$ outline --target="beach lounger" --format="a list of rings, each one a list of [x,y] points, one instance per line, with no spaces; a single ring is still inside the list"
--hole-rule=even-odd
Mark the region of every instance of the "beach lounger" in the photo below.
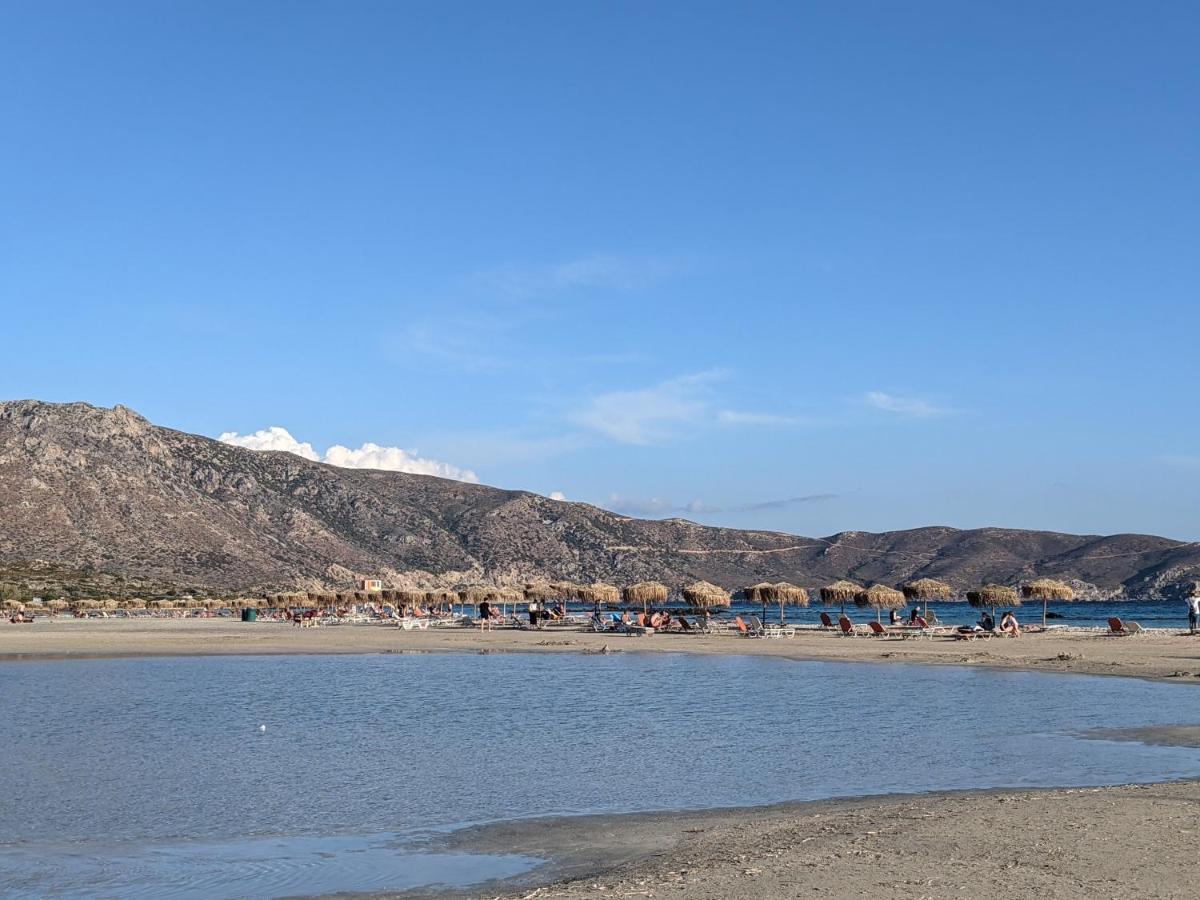
[[[981,628],[973,628],[965,626],[954,630],[950,635],[957,640],[963,640],[990,639],[994,636],[994,632],[984,630]]]
[[[746,621],[748,629],[759,636],[772,638],[795,637],[796,629],[792,626],[765,624],[756,615],[749,615]]]
[[[765,635],[760,622],[756,627],[751,627],[740,615],[735,618],[735,623],[739,636],[748,637],[761,637]],[[754,622],[759,621],[755,618],[751,617]]]
[[[829,630],[837,630],[837,625],[832,620],[827,612],[822,611],[820,614],[821,628]]]
[[[1136,636],[1145,634],[1145,629],[1136,622],[1125,623],[1119,618],[1113,617],[1108,619],[1109,629],[1108,636]]]
[[[870,630],[872,636],[884,638],[904,638],[909,636],[903,632],[894,631],[887,628],[877,621],[870,621],[866,624]]]
[[[764,636],[770,638],[790,638],[795,637],[797,630],[795,626],[780,624],[768,624],[763,627]]]
[[[840,616],[838,622],[841,636],[848,637],[863,636],[867,636],[871,634],[870,630],[863,626],[854,624],[845,616]]]

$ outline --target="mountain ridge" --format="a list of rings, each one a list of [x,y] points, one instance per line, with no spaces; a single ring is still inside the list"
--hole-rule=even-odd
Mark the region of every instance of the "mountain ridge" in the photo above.
[[[536,494],[407,473],[339,468],[278,451],[254,451],[153,424],[130,408],[20,400],[0,403],[0,582],[82,581],[123,589],[259,590],[341,588],[362,574],[399,586],[445,586],[476,581],[515,583],[536,577],[623,583],[653,578],[674,586],[702,578],[732,589],[763,580],[788,580],[811,588],[838,578],[893,584],[916,577],[935,577],[964,590],[985,581],[1014,582],[1039,575],[1070,580],[1087,597],[1173,598],[1200,576],[1200,545],[1149,535],[1078,535],[1015,529],[932,526],[889,532],[848,531],[822,537],[701,525],[686,519],[641,520],[580,503],[553,500]]]

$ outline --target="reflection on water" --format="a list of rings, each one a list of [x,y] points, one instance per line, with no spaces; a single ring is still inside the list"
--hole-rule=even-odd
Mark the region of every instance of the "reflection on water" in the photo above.
[[[406,851],[389,835],[343,836],[266,837],[231,841],[124,843],[90,842],[85,845],[38,842],[3,851],[5,875],[0,882],[6,896],[16,894],[42,895],[48,892],[60,897],[164,897],[222,900],[253,896],[296,896],[344,892],[394,891],[434,884],[463,887],[486,880],[520,875],[541,861],[518,855],[436,854]]]
[[[1200,721],[1200,694],[1190,687],[1123,680],[975,670],[641,654],[610,655],[457,655],[151,659],[32,663],[6,666],[0,714],[9,759],[20,761],[0,809],[0,893],[87,893],[219,896],[228,884],[241,896],[395,889],[437,882],[463,884],[522,871],[535,862],[521,857],[456,857],[405,848],[414,836],[469,823],[539,815],[731,806],[846,795],[1004,786],[1092,785],[1200,776],[1200,750],[1080,739],[1087,730]]]

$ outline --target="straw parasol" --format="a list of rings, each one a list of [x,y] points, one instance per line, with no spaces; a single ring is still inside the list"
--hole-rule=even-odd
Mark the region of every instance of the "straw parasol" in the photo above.
[[[928,618],[928,604],[930,600],[943,601],[954,599],[955,591],[949,584],[930,578],[921,578],[904,583],[900,588],[906,598],[916,602],[923,602],[926,618]]]
[[[1007,586],[995,584],[987,584],[975,590],[967,592],[967,598],[971,605],[976,608],[985,607],[989,608],[994,616],[995,607],[1018,607],[1021,602],[1016,590]]]
[[[584,600],[583,594],[586,590],[585,586],[564,580],[551,582],[550,588],[555,592],[555,597],[564,601],[575,600]]]
[[[595,604],[618,604],[621,598],[621,590],[613,585],[601,582],[596,582],[581,588],[581,600]]]
[[[760,583],[743,588],[742,593],[747,602],[761,604],[763,621],[766,617],[766,605],[773,586],[767,582],[758,582]]]
[[[715,607],[727,607],[731,605],[730,593],[717,585],[704,581],[698,581],[682,588],[681,592],[684,599],[689,605],[697,609],[707,609]]]
[[[650,604],[661,603],[665,602],[669,595],[669,589],[662,583],[651,581],[636,583],[625,588],[622,593],[623,599],[626,604],[641,604],[645,612]]]
[[[784,610],[787,605],[807,607],[810,601],[808,590],[787,582],[779,582],[769,586],[766,592],[766,599],[778,603],[780,612],[780,624],[785,623],[785,615]]]
[[[906,598],[902,592],[881,584],[874,584],[868,588],[860,591],[855,596],[855,604],[861,607],[870,607],[876,610],[877,618],[881,618],[882,609],[901,609],[906,603]]]
[[[69,604],[68,601],[62,598],[56,598],[48,601],[47,606],[52,612],[61,612],[69,608]]]
[[[1076,600],[1076,594],[1073,588],[1064,582],[1048,578],[1039,578],[1021,585],[1021,596],[1027,599],[1041,599],[1043,603],[1043,628],[1045,628],[1047,620],[1047,605],[1050,600],[1069,602]]]
[[[949,584],[930,578],[922,578],[901,584],[901,590],[906,598],[910,600],[918,600],[927,602],[931,600],[945,601],[953,599],[955,591]]]
[[[477,605],[481,602],[488,600],[499,590],[493,586],[476,584],[463,587],[458,592],[458,599],[461,604]]]
[[[853,600],[858,593],[864,589],[854,581],[840,580],[820,588],[819,592],[822,602],[826,605],[839,604],[843,610],[846,602]]]
[[[24,603],[20,600],[13,598],[7,598],[0,602],[0,607],[9,610],[20,610],[24,609]]]
[[[557,594],[553,587],[547,582],[534,582],[525,584],[523,592],[524,599],[528,601],[545,602],[554,599]]]
[[[773,586],[767,582],[761,582],[754,585],[743,588],[742,592],[747,602],[755,602],[762,603],[766,601],[767,594]]]

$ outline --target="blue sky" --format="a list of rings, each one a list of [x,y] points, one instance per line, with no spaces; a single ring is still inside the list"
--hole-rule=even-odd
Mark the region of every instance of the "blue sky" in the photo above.
[[[1028,527],[1085,532],[1141,531],[1200,539],[1200,406],[1196,399],[1200,318],[1200,7],[1189,3],[122,3],[0,1],[0,290],[5,336],[0,396],[128,404],[159,424],[269,447],[291,439],[340,464],[416,468],[595,503],[624,512],[812,534],[928,525]]]

